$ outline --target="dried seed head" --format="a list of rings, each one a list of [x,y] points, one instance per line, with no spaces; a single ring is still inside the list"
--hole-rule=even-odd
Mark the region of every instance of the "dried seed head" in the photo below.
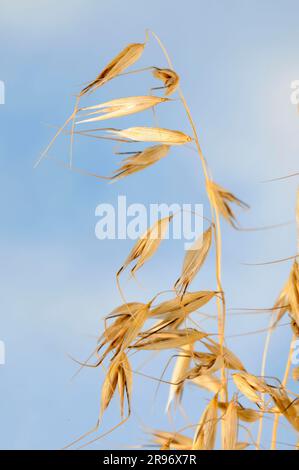
[[[201,364],[199,364],[194,367],[186,372],[184,378],[186,380],[192,380],[197,377],[205,375],[210,375],[215,372],[219,370],[223,367],[223,362],[222,357],[218,356],[212,356],[208,362],[205,362]]]
[[[293,320],[299,325],[299,264],[297,260],[294,261],[291,272],[287,289],[287,297],[289,302],[290,314]]]
[[[121,414],[123,417],[124,405],[124,398],[126,393],[128,406],[128,410],[130,413],[130,400],[132,385],[132,373],[130,365],[128,360],[125,354],[123,353],[117,355],[111,363],[106,375],[103,385],[102,389],[101,404],[101,415],[106,410],[110,403],[114,394],[117,384],[119,388],[121,410]]]
[[[140,142],[158,142],[163,144],[174,145],[183,145],[188,143],[192,141],[192,137],[191,137],[180,131],[175,130],[171,130],[163,128],[143,127],[133,127],[126,129],[122,130],[112,129],[107,131],[120,137]]]
[[[222,346],[222,349],[219,344],[213,343],[214,344],[206,343],[205,344],[206,348],[210,350],[213,353],[218,356],[221,355],[222,350],[223,352],[223,357],[225,366],[230,369],[235,370],[240,370],[245,372],[245,369],[242,363],[238,357],[231,351],[227,348]]]
[[[270,389],[265,381],[255,376],[245,372],[240,373],[236,373],[232,375],[235,384],[240,391],[251,401],[256,403],[260,403],[261,399],[260,394],[269,393]]]
[[[299,368],[298,366],[294,368],[292,372],[293,379],[296,381],[299,381]]]
[[[229,403],[223,418],[223,450],[235,450],[237,442],[238,432],[238,415],[237,411],[238,407],[234,399]]]
[[[261,415],[258,411],[249,408],[245,408],[238,403],[237,404],[237,410],[238,418],[242,421],[250,423],[253,423],[260,419]],[[218,404],[219,409],[223,411],[226,411],[229,405],[228,403],[220,402]]]
[[[111,179],[115,181],[140,171],[152,165],[167,155],[170,149],[170,145],[157,145],[147,148],[140,152],[135,153],[134,155],[130,157],[125,159],[121,164],[120,169],[116,170],[115,174]]]
[[[170,387],[167,405],[166,406],[166,410],[170,409],[171,402],[174,401],[176,405],[180,400],[183,392],[184,384],[183,378],[190,365],[191,359],[192,350],[192,346],[187,345],[182,347],[182,350],[176,360],[176,363],[172,374]]]
[[[121,360],[118,375],[118,387],[120,398],[120,405],[121,417],[125,416],[124,415],[124,400],[125,396],[127,397],[128,409],[130,415],[131,405],[132,383],[132,371],[131,366],[127,357],[123,352],[121,355]]]
[[[150,315],[154,317],[162,317],[167,314],[169,318],[173,317],[174,318],[181,315],[185,316],[195,311],[208,303],[217,293],[216,291],[199,291],[195,292],[186,292],[183,298],[176,297],[173,299],[165,301],[161,303],[157,306],[151,309]]]
[[[123,304],[114,309],[106,318],[108,319],[120,316],[135,316],[136,312],[141,309],[141,308],[146,306],[146,304],[139,302],[129,302],[124,304]]]
[[[76,124],[91,122],[101,121],[102,120],[120,117],[140,112],[155,106],[163,102],[170,101],[166,98],[151,96],[133,96],[124,98],[116,99],[97,105],[81,108],[80,111],[89,111],[79,117],[89,116],[96,115],[97,116],[79,120]]]
[[[299,416],[297,406],[297,401],[291,401],[284,387],[281,386],[279,389],[272,388],[269,393],[273,399],[278,409],[294,428],[298,433],[299,429]]]
[[[217,404],[218,400],[218,395],[215,395],[206,408],[202,415],[194,436],[192,450],[213,450],[215,444],[217,429],[217,412],[218,408]]]
[[[154,443],[158,444],[162,449],[189,450],[192,448],[192,439],[181,434],[174,432],[154,431],[153,434],[154,439]]]
[[[130,270],[133,275],[147,260],[151,258],[158,248],[167,231],[169,223],[173,216],[171,215],[157,221],[155,224],[144,233],[135,245],[132,250],[125,262],[118,272],[118,276],[132,261],[137,260],[136,265]]]
[[[153,76],[163,82],[165,90],[165,95],[169,95],[175,92],[177,88],[179,85],[179,76],[173,70],[169,69],[165,69],[157,68],[155,67],[153,71]]]
[[[189,285],[192,281],[196,275],[203,264],[206,258],[210,248],[212,239],[212,232],[211,227],[204,232],[204,233],[186,253],[183,264],[182,274],[176,282],[175,287],[177,291],[184,295]]]
[[[296,335],[298,333],[299,323],[299,264],[297,260],[295,260],[292,267],[289,277],[274,306],[273,309],[274,311],[278,311],[277,316],[276,323],[278,323],[285,313],[288,311],[293,323],[293,329]]]
[[[234,213],[231,208],[229,204],[233,203],[243,208],[248,208],[249,206],[237,198],[231,193],[215,183],[210,180],[207,185],[207,191],[210,196],[213,205],[218,209],[220,213],[224,218],[226,220],[234,227],[236,227],[236,219]]]
[[[192,384],[193,383],[199,387],[202,388],[206,389],[214,393],[215,394],[219,392],[221,388],[221,383],[219,379],[213,375],[210,375],[206,374],[204,375],[200,375],[192,379]]]
[[[149,304],[143,306],[134,313],[131,317],[128,323],[128,327],[124,335],[121,346],[121,350],[123,351],[131,345],[133,341],[135,341],[149,315]]]
[[[200,341],[202,338],[207,337],[207,334],[203,332],[189,328],[178,330],[169,330],[164,332],[160,332],[154,333],[150,335],[147,333],[141,333],[141,339],[135,343],[132,347],[136,349],[149,350],[161,350],[168,349],[179,348],[186,345],[191,345],[197,341]]]
[[[124,351],[130,344],[130,342],[134,341],[148,316],[148,305],[142,303],[132,302],[130,303],[124,304],[117,308],[106,317],[106,320],[111,319],[116,317],[116,319],[110,326],[106,327],[104,333],[99,339],[99,344],[97,350],[97,355],[99,359],[96,365],[100,365],[110,352],[114,350],[115,352],[114,357],[116,357],[120,351]],[[106,345],[107,347],[105,351],[100,357],[99,354],[100,350]]]
[[[132,43],[123,49],[102,71],[96,78],[95,80],[90,83],[81,91],[80,96],[82,96],[89,92],[94,91],[101,86],[121,73],[136,62],[139,59],[143,52],[145,44],[139,43]]]

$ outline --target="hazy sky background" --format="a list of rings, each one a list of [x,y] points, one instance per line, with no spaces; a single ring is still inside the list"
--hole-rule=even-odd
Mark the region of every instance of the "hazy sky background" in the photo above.
[[[126,195],[129,202],[203,203],[208,217],[208,207],[204,192],[203,178],[198,158],[192,151],[182,148],[175,150],[156,166],[113,185],[70,172],[48,160],[33,171],[33,163],[54,133],[53,127],[63,123],[72,110],[75,95],[83,84],[91,80],[127,43],[144,41],[146,27],[160,34],[172,58],[197,125],[201,144],[216,181],[250,204],[251,210],[238,215],[244,228],[293,222],[271,231],[236,232],[223,223],[223,281],[229,309],[271,307],[289,272],[290,263],[251,267],[241,264],[268,261],[294,255],[296,250],[294,215],[296,179],[266,184],[261,181],[298,171],[299,121],[295,106],[290,103],[291,81],[299,79],[298,40],[299,3],[295,0],[156,1],[46,0],[0,0],[0,78],[6,84],[6,104],[0,107],[1,261],[1,298],[0,337],[6,344],[6,365],[0,367],[0,445],[2,449],[60,448],[90,428],[96,422],[103,370],[86,369],[74,380],[70,380],[77,368],[68,355],[82,360],[89,354],[102,327],[101,318],[121,303],[114,276],[132,246],[132,241],[98,241],[95,236],[95,207],[102,202],[116,203],[118,194]],[[97,443],[94,448],[124,448],[150,441],[144,431],[150,428],[177,429],[187,423],[180,417],[176,424],[169,423],[164,411],[168,387],[161,384],[157,399],[153,400],[157,382],[135,376],[132,420],[113,434]],[[164,242],[158,253],[137,276],[142,288],[124,277],[123,286],[130,300],[148,300],[155,292],[170,288],[179,273],[183,256],[183,243],[178,241]],[[227,321],[227,343],[240,357],[250,372],[259,374],[265,333],[238,336],[266,327],[268,320],[265,314],[243,316],[229,314]],[[77,166],[103,174],[110,174],[115,168],[112,146],[102,142],[75,139],[75,158]],[[154,81],[145,74],[114,80],[95,94],[93,103],[133,94],[146,93]],[[282,326],[273,337],[267,374],[282,377],[290,339],[289,326]],[[160,125],[191,132],[179,102],[175,102],[157,113]],[[186,394],[190,423],[197,421],[208,395],[192,388]],[[155,42],[150,40],[139,67],[150,65],[165,66],[164,58]],[[194,290],[215,288],[212,257],[193,285]],[[126,120],[109,122],[116,127],[153,124],[151,113],[147,112]],[[144,368],[146,373],[158,378],[169,355],[153,357]],[[119,421],[118,402],[114,401],[104,420],[102,430],[106,431]],[[50,154],[66,162],[68,149],[67,141],[63,135]],[[279,442],[293,444],[294,439],[287,426],[281,428]],[[270,445],[267,422],[264,444]],[[212,305],[206,313],[216,314]]]

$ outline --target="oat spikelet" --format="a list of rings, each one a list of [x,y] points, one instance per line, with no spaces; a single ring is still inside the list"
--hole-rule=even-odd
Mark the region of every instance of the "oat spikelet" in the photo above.
[[[210,350],[213,354],[217,356],[221,355],[221,350],[222,348],[224,362],[225,366],[230,369],[235,370],[245,371],[245,369],[241,361],[240,360],[234,353],[224,346],[221,348],[219,344],[215,343],[211,344],[209,343],[205,343],[206,348]]]
[[[218,408],[217,404],[218,400],[218,395],[215,395],[208,405],[203,413],[199,423],[196,430],[193,441],[192,450],[213,450],[215,445],[216,436],[217,430],[217,412]]]
[[[192,346],[187,345],[182,347],[182,350],[176,360],[175,366],[172,374],[168,400],[166,407],[166,411],[168,411],[173,400],[175,404],[179,402],[182,396],[184,386],[184,382],[182,380],[184,376],[190,365],[191,359],[192,350]]]
[[[161,450],[167,450],[171,449],[178,450],[190,450],[192,447],[192,439],[181,434],[175,432],[171,433],[172,432],[159,431],[155,431],[151,434],[153,434],[153,441],[160,446]]]
[[[178,280],[177,280],[175,284],[175,288],[180,294],[184,295],[189,285],[192,281],[196,275],[203,264],[206,258],[210,248],[212,239],[212,231],[211,227],[206,230],[200,238],[198,238],[191,248],[187,250],[184,260],[183,265],[182,273]]]
[[[234,227],[236,227],[236,220],[235,215],[230,206],[231,202],[243,208],[248,208],[249,206],[236,197],[231,193],[212,181],[207,182],[207,191],[210,197],[213,202],[213,204],[224,218],[226,220]]]
[[[96,79],[91,82],[80,92],[80,96],[82,96],[89,92],[94,91],[98,88],[104,84],[117,76],[125,70],[132,65],[139,59],[143,52],[145,45],[144,43],[132,43],[127,46],[106,66],[96,78]]]
[[[236,403],[237,407],[237,412],[238,418],[242,421],[249,423],[253,423],[257,421],[260,418],[261,414],[257,411],[250,408],[245,408],[238,403]],[[226,411],[230,403],[226,403],[220,402],[218,404],[219,409],[223,411]]]
[[[299,264],[297,260],[295,260],[292,266],[290,274],[288,279],[275,304],[273,308],[274,312],[278,311],[275,324],[276,322],[277,324],[287,311],[291,318],[299,328]]]
[[[292,372],[293,379],[296,381],[299,381],[299,368],[298,366],[294,368]]]
[[[269,392],[273,399],[278,409],[294,428],[299,433],[299,416],[297,406],[297,402],[290,399],[284,387],[282,386],[278,389],[272,388]]]
[[[170,95],[175,92],[179,85],[179,77],[177,73],[170,69],[163,69],[155,67],[153,71],[153,76],[163,82],[165,90],[165,95]]]
[[[125,116],[143,111],[164,102],[170,101],[166,98],[151,96],[133,96],[113,100],[100,104],[82,108],[79,110],[85,112],[83,116],[81,114],[80,119],[76,124],[100,121],[113,118]],[[94,117],[90,117],[86,119],[81,119],[92,115],[97,115]]]
[[[131,346],[136,349],[149,350],[161,350],[168,349],[179,348],[186,345],[191,345],[203,338],[208,336],[207,333],[202,332],[189,328],[179,330],[169,330],[164,332],[160,332],[154,333],[150,335],[147,333],[141,333],[141,339]]]
[[[209,375],[217,371],[223,367],[223,361],[221,356],[213,356],[209,358],[208,359],[208,360],[198,364],[194,367],[186,372],[184,377],[182,377],[186,380],[187,379],[191,380],[199,376],[208,375]],[[198,354],[196,353],[194,355],[195,357],[195,361],[197,361]]]
[[[289,281],[288,290],[287,296],[289,301],[290,314],[292,318],[296,323],[298,326],[299,324],[299,262],[295,259],[291,272]]]
[[[211,374],[206,374],[204,375],[199,375],[196,377],[192,379],[192,383],[196,385],[201,388],[207,389],[209,391],[214,393],[215,394],[219,392],[221,388],[221,383],[219,379],[213,375]]]
[[[136,153],[132,156],[127,158],[121,163],[121,167],[117,170],[116,170],[114,175],[111,179],[115,181],[128,176],[134,173],[141,171],[157,162],[163,158],[167,155],[170,149],[170,145],[157,145],[155,146],[149,147],[142,151]]]
[[[236,373],[232,375],[234,382],[237,387],[241,392],[245,396],[251,401],[255,403],[261,403],[261,398],[260,394],[269,393],[270,387],[268,387],[266,383],[261,379],[250,374],[245,372],[240,373]]]
[[[148,317],[149,313],[149,304],[147,304],[138,309],[135,314],[131,316],[126,333],[125,334],[122,341],[121,349],[124,350],[130,346],[132,342],[136,339],[139,333]]]
[[[275,312],[276,316],[275,325],[279,322],[284,315],[284,314],[288,312],[291,319],[291,326],[295,335],[299,337],[299,264],[298,259],[295,259],[294,263],[293,263],[289,277],[282,290],[273,308],[274,313]],[[297,192],[296,209],[297,235],[297,255],[299,251],[299,188]]]
[[[132,385],[132,371],[128,360],[125,354],[121,353],[112,361],[107,372],[103,385],[102,389],[101,402],[101,416],[109,405],[115,392],[117,384],[119,388],[121,410],[121,414],[123,417],[124,405],[124,399],[126,394],[128,406],[128,411],[130,414],[130,400]]]
[[[192,137],[180,131],[175,130],[171,130],[163,128],[145,127],[132,127],[130,128],[121,130],[115,129],[110,129],[106,131],[109,132],[119,137],[124,138],[135,141],[142,142],[157,142],[170,145],[182,145],[192,142]]]
[[[138,260],[134,266],[131,270],[132,275],[149,259],[150,259],[157,250],[168,229],[169,223],[173,216],[171,215],[164,218],[160,219],[150,228],[145,232],[137,242],[123,265],[120,269],[117,274],[118,275],[133,261]]]
[[[237,442],[238,432],[238,420],[237,405],[233,399],[228,405],[225,414],[223,418],[223,450],[235,450]]]
[[[122,353],[120,358],[122,358],[118,374],[118,387],[120,399],[120,405],[121,417],[124,418],[124,400],[126,395],[128,406],[128,412],[130,415],[131,407],[132,383],[132,371],[131,366],[126,354]]]
[[[110,352],[114,350],[115,354],[126,347],[131,339],[130,335],[138,335],[139,331],[148,315],[148,305],[142,303],[132,302],[130,303],[124,304],[112,311],[111,314],[106,317],[106,320],[116,318],[114,322],[110,325],[105,327],[105,331],[99,339],[98,342],[98,346],[96,351],[98,358],[97,365],[100,365]],[[105,351],[100,357],[99,353],[104,346],[107,346]]]
[[[170,317],[175,317],[181,314],[187,315],[197,310],[207,304],[218,292],[212,291],[197,291],[195,292],[186,292],[183,298],[181,299],[177,296],[173,299],[165,301],[156,306],[151,309],[150,316],[155,317],[162,317],[167,314]]]

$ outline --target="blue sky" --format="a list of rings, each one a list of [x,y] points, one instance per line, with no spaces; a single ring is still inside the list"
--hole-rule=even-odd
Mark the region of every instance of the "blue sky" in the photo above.
[[[160,34],[172,58],[199,132],[200,141],[216,181],[250,204],[251,210],[239,215],[244,228],[291,222],[272,231],[236,232],[223,223],[223,280],[229,308],[259,308],[271,306],[287,276],[290,267],[288,263],[254,267],[241,264],[272,260],[294,255],[296,246],[294,216],[296,179],[266,184],[261,181],[298,171],[299,121],[295,106],[290,103],[291,82],[299,78],[298,43],[298,1],[212,0],[161,1],[26,0],[1,0],[0,35],[0,78],[6,85],[6,104],[0,106],[1,253],[1,300],[0,337],[6,344],[6,365],[0,368],[1,449],[60,448],[92,426],[98,411],[103,370],[86,370],[74,380],[70,380],[77,368],[68,355],[81,359],[89,354],[102,327],[101,318],[121,302],[116,288],[114,275],[132,246],[132,241],[98,241],[95,236],[95,207],[102,202],[116,203],[118,194],[126,195],[129,202],[203,203],[208,211],[200,165],[195,153],[180,148],[148,170],[112,185],[70,172],[48,160],[33,171],[34,162],[53,134],[53,127],[63,123],[72,110],[75,95],[85,82],[89,81],[129,42],[144,41],[146,27]],[[93,448],[113,448],[139,445],[149,440],[143,430],[154,426],[165,429],[178,428],[183,418],[178,418],[177,424],[169,423],[163,411],[167,395],[167,386],[162,386],[154,403],[155,382],[135,376],[133,419],[112,435],[98,442]],[[140,272],[139,280],[143,288],[125,280],[124,287],[129,299],[145,300],[158,291],[169,288],[180,270],[183,253],[182,243],[174,241],[163,244],[157,256]],[[238,354],[251,372],[259,373],[265,333],[235,336],[266,327],[268,319],[264,315],[228,316],[228,345]],[[104,143],[76,139],[74,157],[77,165],[105,175],[115,169],[111,147]],[[112,82],[97,93],[99,102],[126,95],[145,93],[152,82],[148,77],[139,75]],[[281,327],[273,339],[267,374],[282,376],[290,337],[288,327]],[[163,111],[158,115],[162,126],[191,132],[179,102],[171,103],[171,112]],[[165,66],[163,54],[151,40],[139,65]],[[213,288],[213,266],[211,260],[194,284],[194,289]],[[185,395],[194,406],[188,412],[199,416],[207,396],[191,389]],[[157,376],[169,356],[158,356],[145,366],[147,373]],[[62,136],[50,154],[62,160],[67,159],[67,140]],[[103,422],[103,431],[111,427],[119,420],[116,401]],[[126,123],[151,123],[151,113],[129,118]],[[294,443],[287,427],[282,427],[280,442]],[[268,444],[269,434],[266,428],[264,443]]]

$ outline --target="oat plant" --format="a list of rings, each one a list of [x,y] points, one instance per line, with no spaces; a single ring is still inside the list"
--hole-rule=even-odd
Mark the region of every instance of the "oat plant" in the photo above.
[[[176,214],[157,220],[135,244],[115,275],[122,303],[105,317],[102,334],[97,340],[93,354],[93,359],[82,363],[82,367],[104,367],[105,375],[101,395],[100,412],[94,427],[67,446],[83,447],[99,439],[129,419],[132,407],[132,393],[134,378],[130,357],[140,351],[167,351],[175,362],[170,380],[155,378],[159,382],[169,384],[168,409],[180,405],[184,389],[190,383],[207,392],[209,399],[197,421],[175,432],[155,429],[152,433],[152,442],[161,449],[181,449],[208,450],[217,447],[226,450],[242,450],[248,448],[262,449],[261,443],[264,419],[274,419],[271,448],[275,448],[279,417],[284,416],[295,432],[299,432],[299,405],[297,396],[286,389],[290,366],[290,355],[287,364],[285,376],[282,381],[265,376],[266,358],[271,333],[285,315],[289,315],[291,326],[295,336],[299,334],[299,274],[298,259],[294,258],[290,275],[271,312],[271,323],[265,348],[261,376],[251,374],[236,355],[227,347],[225,336],[226,314],[226,298],[222,283],[222,248],[221,223],[229,223],[232,229],[239,228],[234,209],[248,206],[214,178],[202,150],[190,109],[180,86],[180,79],[162,42],[155,33],[147,31],[145,42],[128,44],[78,95],[73,111],[42,154],[36,164],[48,156],[49,151],[59,134],[70,134],[70,169],[112,181],[117,181],[140,172],[171,154],[172,146],[195,146],[205,182],[205,188],[209,203],[209,217],[204,219],[206,226],[190,250],[186,251],[181,271],[175,283],[169,285],[168,300],[161,301],[162,291],[143,303],[127,299],[122,287],[122,274],[129,269],[132,277],[156,254],[169,226]],[[125,151],[123,161],[111,176],[100,176],[75,167],[72,159],[74,138],[81,135],[93,138],[110,140],[128,147],[131,142],[146,144],[145,148],[133,152]],[[157,84],[143,96],[113,97],[106,102],[83,107],[81,103],[87,95],[92,95],[109,81],[135,73],[141,80],[145,73],[151,74]],[[184,107],[189,133],[175,129],[139,126],[136,115],[136,126],[127,128],[122,122],[126,116],[167,105],[176,96],[177,104]],[[149,67],[127,71],[146,51],[148,40],[156,40],[165,57],[166,65]],[[192,290],[193,281],[211,254],[211,247],[214,248],[215,281],[209,290]],[[192,319],[193,313],[210,304],[216,306],[218,331],[216,335],[202,329]],[[120,421],[106,433],[99,432],[107,409],[116,393],[119,397]],[[113,119],[120,123],[117,127],[101,127],[101,122]],[[254,422],[259,426],[255,437],[248,427]],[[299,369],[293,368],[293,376],[298,381]]]

